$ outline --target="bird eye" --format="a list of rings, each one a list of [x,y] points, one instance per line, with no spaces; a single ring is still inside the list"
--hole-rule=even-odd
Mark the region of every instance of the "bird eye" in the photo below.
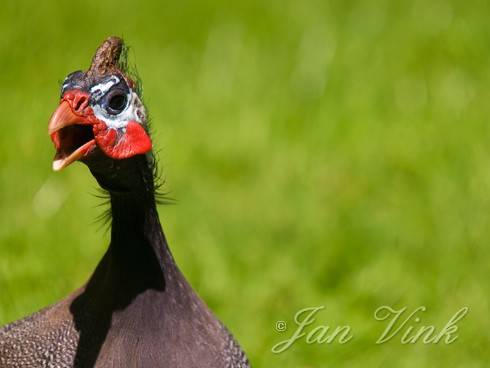
[[[107,111],[111,114],[118,114],[122,112],[126,106],[127,102],[127,98],[125,94],[118,93],[111,96],[108,101],[107,106]]]

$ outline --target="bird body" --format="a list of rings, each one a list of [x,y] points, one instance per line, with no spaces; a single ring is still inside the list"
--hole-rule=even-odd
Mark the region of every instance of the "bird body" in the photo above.
[[[111,37],[100,46],[88,72],[71,74],[63,84],[61,104],[51,119],[49,130],[57,151],[53,165],[54,170],[62,169],[77,159],[86,164],[102,188],[109,192],[111,207],[111,241],[107,251],[86,285],[63,300],[31,316],[0,328],[0,368],[41,367],[77,368],[94,367],[245,368],[250,366],[246,356],[232,336],[193,290],[177,266],[168,247],[159,219],[155,199],[154,164],[144,109],[133,82],[118,65],[123,40]]]

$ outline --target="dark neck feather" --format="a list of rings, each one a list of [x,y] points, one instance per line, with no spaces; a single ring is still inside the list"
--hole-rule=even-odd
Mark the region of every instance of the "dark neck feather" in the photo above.
[[[167,245],[160,223],[156,205],[153,161],[146,157],[141,155],[125,160],[110,160],[102,156],[95,160],[86,162],[94,176],[102,188],[108,192],[110,196],[112,226],[111,231],[111,243],[106,256],[112,277],[123,279],[132,278],[151,280],[156,280],[167,272],[172,272],[175,267],[174,262]]]
[[[75,326],[80,335],[75,358],[75,366],[94,367],[111,328],[115,335],[120,335],[129,328],[142,334],[150,329],[155,317],[151,311],[165,310],[164,305],[168,294],[175,292],[169,280],[181,277],[170,253],[159,220],[155,200],[152,168],[143,155],[129,160],[109,161],[103,158],[86,162],[101,187],[109,192],[112,214],[111,242],[109,248],[86,285],[75,298],[70,306]],[[83,365],[76,364],[83,361]]]
[[[152,343],[159,348],[167,346],[166,354],[173,352],[172,342],[168,341],[167,337],[182,329],[186,322],[198,319],[207,321],[203,324],[213,334],[221,328],[202,302],[196,295],[175,264],[169,250],[159,221],[154,190],[153,168],[145,156],[136,156],[131,159],[118,161],[108,160],[101,156],[97,160],[85,161],[102,188],[109,192],[112,212],[111,242],[109,248],[86,285],[74,299],[70,306],[75,326],[80,335],[76,353],[75,362],[84,361],[83,365],[74,365],[78,367],[91,367],[95,366],[103,347],[112,343],[114,337],[126,336],[129,331],[136,336],[152,336],[145,344]],[[136,340],[132,339],[129,348],[137,349]],[[189,324],[186,331],[194,331]]]
[[[127,276],[148,278],[154,280],[158,279],[157,275],[161,276],[167,272],[171,272],[175,266],[166,241],[159,219],[153,191],[128,193],[110,193],[111,197],[112,226],[111,231],[111,242],[108,252],[111,262],[115,262],[122,267],[122,272]]]

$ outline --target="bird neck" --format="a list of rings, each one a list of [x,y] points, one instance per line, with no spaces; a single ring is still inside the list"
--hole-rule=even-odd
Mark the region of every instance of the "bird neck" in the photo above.
[[[156,206],[154,177],[152,159],[144,155],[139,155],[123,160],[112,160],[103,155],[95,155],[84,160],[101,187],[110,193],[110,198],[112,222],[110,247],[100,265],[107,273],[107,278],[111,283],[138,282],[149,280],[160,280],[170,273],[177,272],[175,264],[166,242],[159,219]]]
[[[111,193],[112,226],[111,231],[111,243],[108,251],[111,261],[121,267],[121,272],[125,275],[149,276],[151,280],[153,274],[164,274],[172,271],[175,266],[173,258],[169,250],[159,219],[153,190],[142,190],[141,192],[121,193]]]
[[[108,249],[87,283],[75,297],[70,308],[76,328],[80,333],[79,349],[80,355],[90,351],[88,366],[93,367],[110,331],[118,337],[118,331],[135,331],[138,336],[150,329],[155,320],[155,311],[161,311],[175,279],[174,274],[178,271],[169,252],[159,220],[153,191],[143,187],[139,190],[124,191],[111,189],[119,186],[106,175],[96,175],[97,181],[107,184],[103,187],[109,190],[112,215],[111,241]],[[136,171],[128,171],[124,176],[130,173],[136,175]],[[136,176],[132,179],[139,180]]]
[[[118,250],[132,252],[140,249],[141,243],[146,243],[157,248],[166,247],[166,243],[158,216],[153,192],[141,193],[110,193],[111,210],[112,214],[111,244],[117,246]]]

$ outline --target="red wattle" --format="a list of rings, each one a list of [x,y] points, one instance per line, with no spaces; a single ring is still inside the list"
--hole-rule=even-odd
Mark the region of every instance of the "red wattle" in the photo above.
[[[120,134],[114,129],[98,126],[99,127],[94,126],[94,133],[98,146],[110,157],[117,159],[122,159],[131,157],[135,155],[147,153],[152,147],[151,141],[148,135],[142,126],[136,122],[131,121],[127,124],[125,133]]]

